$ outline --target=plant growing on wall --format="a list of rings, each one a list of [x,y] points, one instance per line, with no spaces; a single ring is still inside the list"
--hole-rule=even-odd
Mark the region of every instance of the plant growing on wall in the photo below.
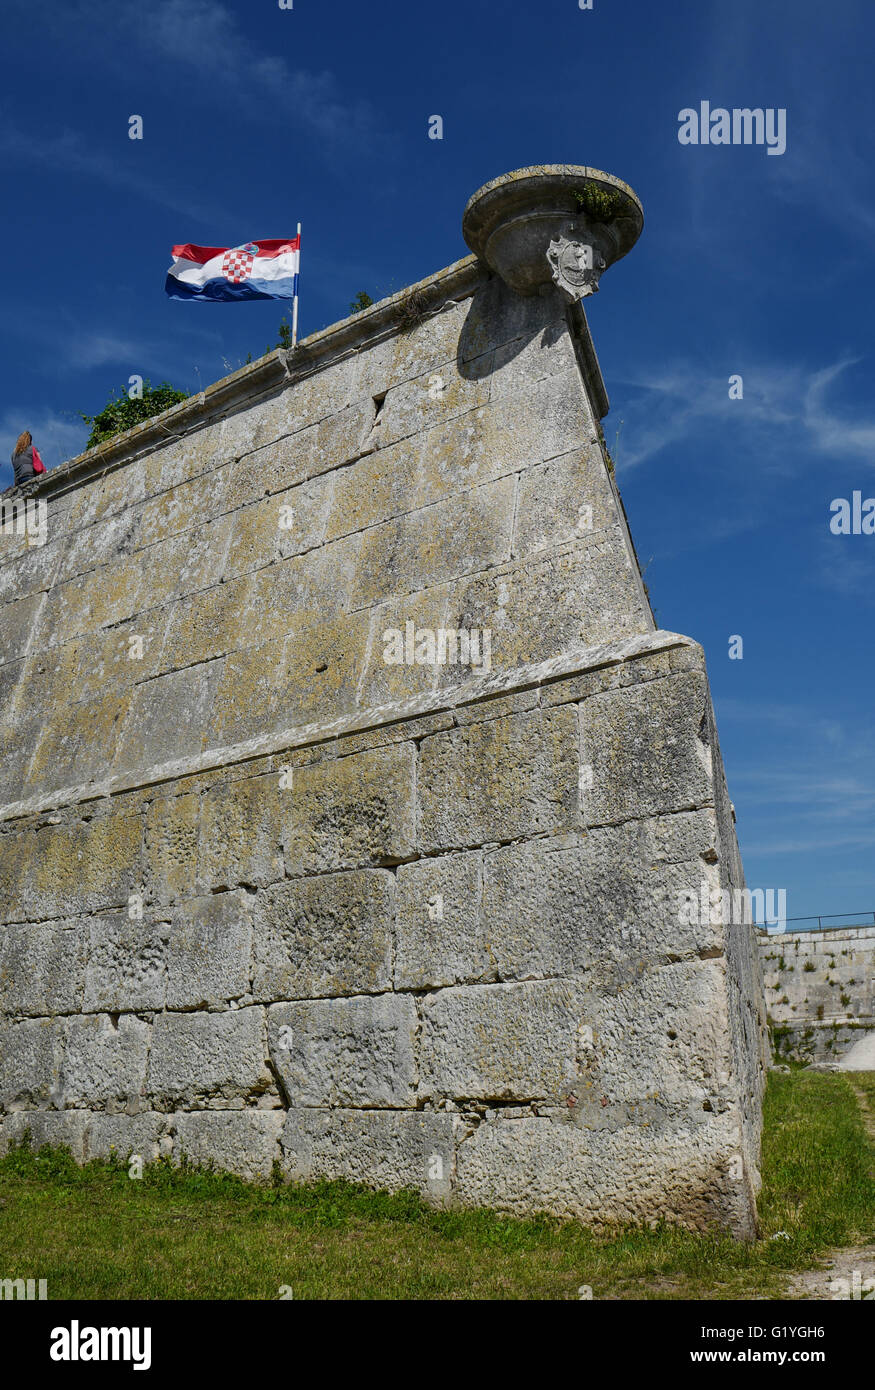
[[[81,413],[81,417],[90,427],[90,433],[85,447],[89,449],[131,429],[142,422],[187,399],[189,394],[172,386],[166,381],[155,387],[147,380],[142,383],[141,393],[130,396],[127,387],[121,386],[118,396],[114,388],[104,408],[93,416]]]

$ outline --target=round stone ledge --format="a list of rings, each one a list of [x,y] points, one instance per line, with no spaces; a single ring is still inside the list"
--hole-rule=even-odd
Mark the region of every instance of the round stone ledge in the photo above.
[[[469,200],[463,215],[462,233],[470,249],[521,296],[531,296],[553,281],[571,303],[596,291],[603,271],[630,251],[643,229],[643,208],[630,186],[611,174],[584,166],[543,164],[514,171],[484,184]]]

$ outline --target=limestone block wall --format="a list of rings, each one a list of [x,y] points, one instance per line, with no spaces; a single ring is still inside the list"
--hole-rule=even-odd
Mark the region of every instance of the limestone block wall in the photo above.
[[[686,638],[655,630],[597,421],[607,405],[583,310],[548,291],[523,300],[472,256],[407,292],[310,339],[292,356],[275,353],[135,431],[61,468],[31,490],[48,505],[48,544],[3,535],[0,563],[2,789],[0,801],[0,1135],[67,1142],[80,1157],[116,1150],[204,1159],[246,1174],[339,1175],[390,1187],[412,1185],[435,1199],[576,1216],[595,1223],[658,1218],[753,1231],[765,1038],[756,947],[739,929],[679,926],[677,903],[683,888],[743,883],[701,650]],[[386,632],[490,631],[489,666],[386,661]]]
[[[837,1059],[867,1031],[875,1029],[875,926],[760,935],[760,948],[767,1008],[776,1056],[820,1062]]]

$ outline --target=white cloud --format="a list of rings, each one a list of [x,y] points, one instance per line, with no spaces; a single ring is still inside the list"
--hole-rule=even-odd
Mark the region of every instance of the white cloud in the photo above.
[[[746,443],[762,442],[762,470],[782,471],[782,460],[802,449],[840,458],[854,457],[875,465],[875,420],[843,417],[828,406],[825,397],[843,373],[862,359],[846,358],[813,372],[799,366],[747,365],[743,371],[743,400],[730,400],[728,374],[719,377],[703,371],[699,365],[681,359],[656,374],[639,374],[621,380],[638,393],[625,404],[619,461],[624,470],[645,462],[670,445],[713,430],[726,421],[744,431]],[[780,446],[777,454],[765,441],[773,441]]]

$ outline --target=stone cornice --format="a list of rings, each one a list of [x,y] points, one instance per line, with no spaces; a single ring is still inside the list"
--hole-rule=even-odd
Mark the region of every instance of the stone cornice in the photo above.
[[[134,772],[124,772],[85,784],[62,788],[0,806],[0,823],[43,813],[229,767],[258,758],[324,743],[415,719],[420,719],[521,692],[677,647],[699,648],[692,639],[669,631],[661,630],[593,647],[578,647],[546,661],[474,677],[457,685],[328,720],[277,731],[236,744],[212,748],[201,753]]]

